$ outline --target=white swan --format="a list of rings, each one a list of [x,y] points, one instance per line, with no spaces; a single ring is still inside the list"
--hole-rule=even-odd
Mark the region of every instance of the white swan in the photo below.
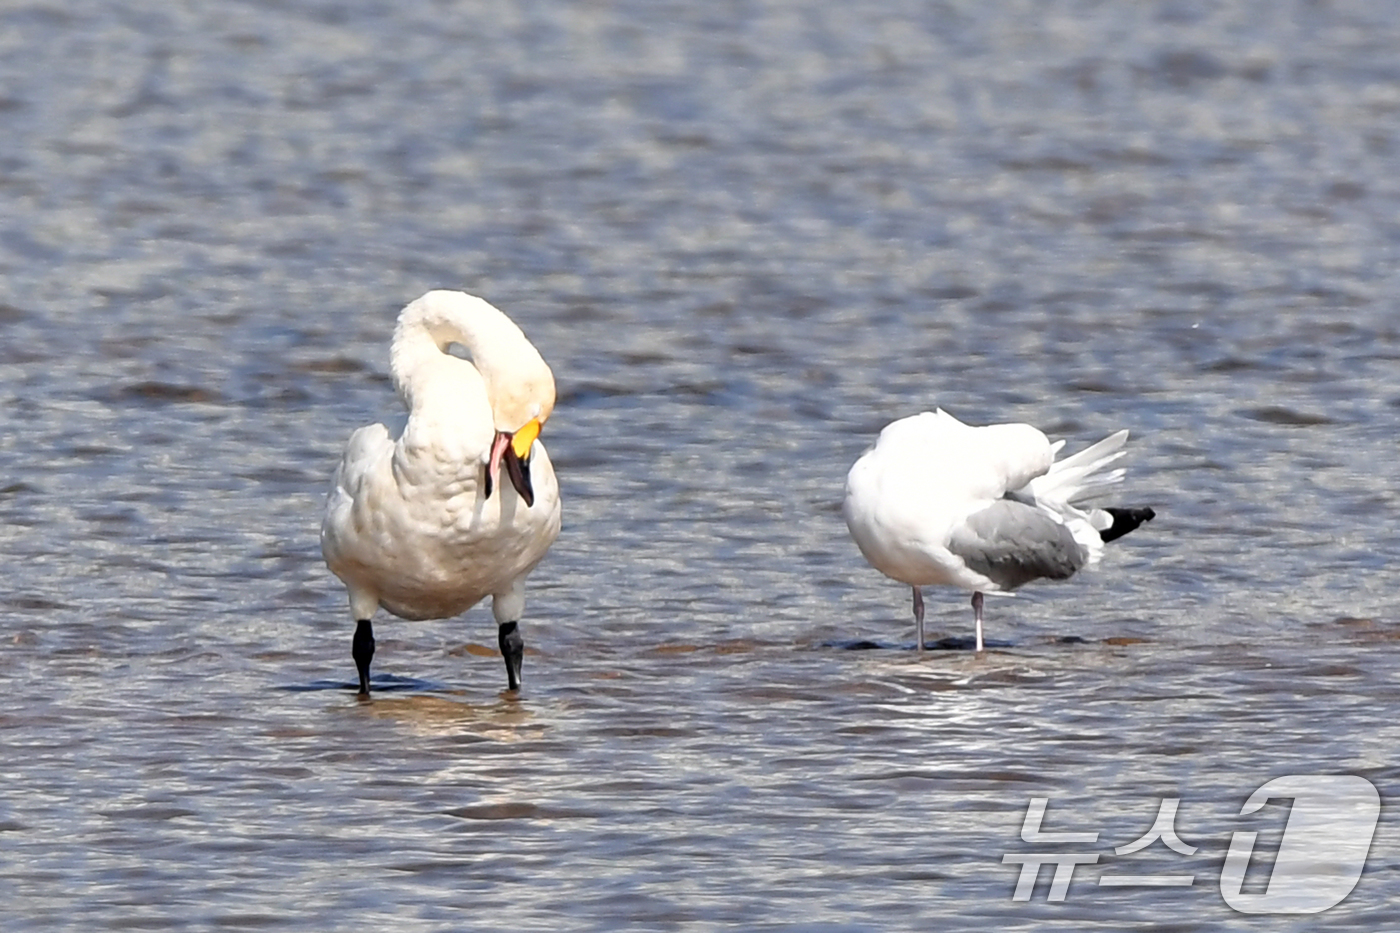
[[[1154,517],[1153,509],[1084,509],[1077,507],[1123,479],[1123,469],[1099,472],[1122,456],[1129,431],[1123,430],[1062,461],[1054,460],[1064,441],[1052,445],[1043,433],[1028,424],[966,425],[940,409],[897,420],[884,428],[873,447],[860,456],[847,475],[843,513],[851,534],[868,563],[888,576],[911,586],[919,649],[924,646],[922,585],[954,585],[973,591],[977,651],[983,651],[983,592],[1007,592],[1038,578],[1062,580],[1100,559],[1104,545]]]
[[[409,620],[449,618],[465,611],[489,594],[511,691],[519,687],[524,644],[518,626],[524,610],[524,582],[560,532],[560,502],[556,478],[544,446],[536,440],[556,401],[552,371],[515,323],[485,300],[460,292],[434,289],[406,306],[399,315],[391,349],[391,371],[396,390],[409,412],[397,433],[378,423],[353,432],[332,482],[321,529],[322,552],[330,570],[345,583],[356,628],[352,646],[362,696],[369,693],[369,666],[375,650],[371,619],[378,606]],[[448,352],[454,343],[470,354],[470,362]],[[500,482],[503,466],[510,482]]]

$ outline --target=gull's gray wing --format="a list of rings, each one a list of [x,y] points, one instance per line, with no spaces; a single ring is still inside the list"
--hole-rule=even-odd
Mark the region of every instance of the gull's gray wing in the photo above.
[[[966,563],[969,568],[987,577],[1004,589],[1014,589],[1032,580],[1043,578],[1061,580],[1069,578],[1085,564],[1089,553],[1075,539],[1067,527],[1033,506],[1007,497],[970,516],[952,532],[947,549]]]

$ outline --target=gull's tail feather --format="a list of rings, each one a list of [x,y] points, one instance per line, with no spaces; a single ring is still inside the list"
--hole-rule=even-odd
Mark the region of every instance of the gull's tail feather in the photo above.
[[[1104,470],[1124,455],[1129,432],[1125,428],[1063,460],[1054,462],[1047,473],[1032,480],[1026,487],[1037,502],[1056,507],[1061,507],[1095,498],[1123,480],[1125,472],[1122,468]]]
[[[1155,512],[1151,507],[1135,508],[1118,508],[1110,507],[1103,510],[1112,518],[1111,524],[1107,528],[1100,531],[1101,538],[1106,543],[1123,536],[1155,517]]]

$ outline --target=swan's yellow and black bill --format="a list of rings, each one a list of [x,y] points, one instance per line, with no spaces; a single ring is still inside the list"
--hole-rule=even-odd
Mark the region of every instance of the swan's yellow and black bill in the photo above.
[[[533,418],[513,434],[511,441],[511,446],[517,457],[523,460],[527,459],[532,446],[534,442],[540,434],[541,424],[538,418]]]
[[[533,506],[534,497],[528,459],[516,456],[513,445],[504,453],[503,462],[511,483],[527,508]]]
[[[512,484],[527,508],[533,505],[534,497],[529,468],[529,453],[540,432],[540,423],[538,419],[532,419],[518,431],[513,434],[497,431],[489,457],[484,484],[485,497],[489,499],[496,485],[500,471],[503,466]]]

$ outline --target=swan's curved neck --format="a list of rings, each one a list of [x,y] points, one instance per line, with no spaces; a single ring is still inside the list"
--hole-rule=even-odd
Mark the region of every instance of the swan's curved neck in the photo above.
[[[531,418],[547,418],[554,401],[553,377],[544,361],[517,326],[509,318],[484,300],[460,292],[432,291],[407,306],[400,315],[391,348],[391,369],[396,389],[411,409],[428,394],[430,387],[460,383],[446,374],[461,373],[464,366],[474,367],[484,384],[499,429],[514,431]],[[470,354],[470,364],[450,354],[448,350],[455,342]]]

